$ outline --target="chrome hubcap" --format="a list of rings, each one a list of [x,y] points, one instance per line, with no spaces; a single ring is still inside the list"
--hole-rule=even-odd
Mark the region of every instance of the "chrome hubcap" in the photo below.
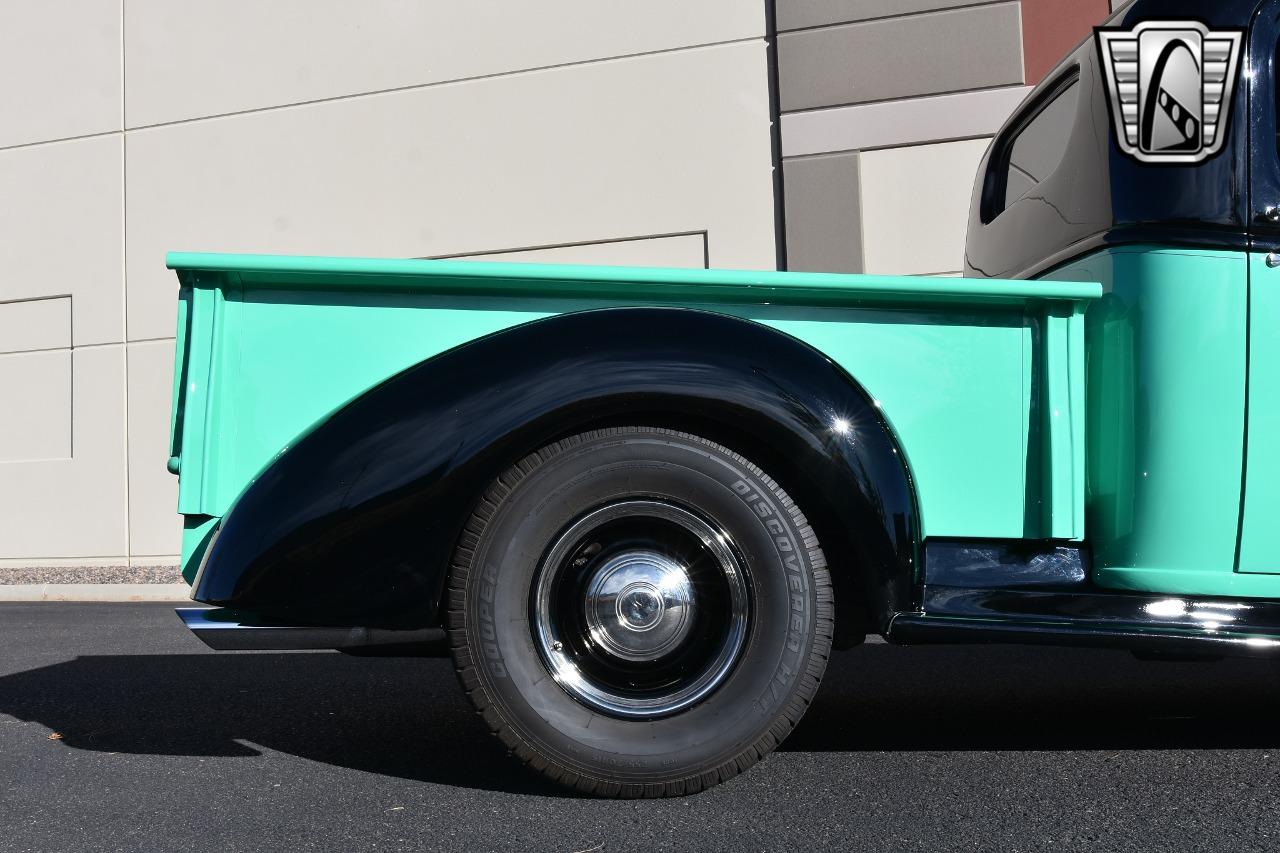
[[[657,659],[680,644],[690,630],[695,605],[693,588],[686,568],[661,553],[649,551],[628,551],[608,560],[594,574],[586,592],[586,618],[593,638],[613,655],[631,661],[645,661]]]
[[[727,679],[745,642],[749,607],[748,583],[744,568],[725,534],[699,516],[664,500],[638,499],[617,502],[586,514],[559,536],[540,565],[532,605],[533,638],[548,669],[565,692],[592,709],[622,717],[648,718],[672,714],[702,700]]]

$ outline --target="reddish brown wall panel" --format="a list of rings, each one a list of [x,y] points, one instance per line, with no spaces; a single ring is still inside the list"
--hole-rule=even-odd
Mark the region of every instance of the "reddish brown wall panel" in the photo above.
[[[1021,0],[1025,79],[1028,84],[1038,83],[1054,65],[1091,32],[1091,28],[1100,24],[1110,15],[1108,0]]]

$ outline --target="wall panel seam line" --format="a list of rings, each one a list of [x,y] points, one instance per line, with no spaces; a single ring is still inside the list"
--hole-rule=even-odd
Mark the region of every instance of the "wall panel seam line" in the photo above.
[[[48,347],[32,349],[10,350],[0,351],[0,358],[11,356],[24,356],[32,354],[36,354],[56,352],[65,352],[70,353],[74,347],[68,346],[62,346],[60,347]]]
[[[923,93],[906,97],[888,97],[869,100],[794,109],[783,111],[782,116],[814,113],[880,104],[898,104],[925,100],[939,97],[1025,88],[1027,84],[1023,81],[999,85],[971,88],[964,88]]]
[[[125,0],[120,0],[120,61],[119,65],[121,85],[120,100],[120,129],[124,130],[127,125],[127,84],[126,73],[127,69],[126,56],[126,19]]]
[[[825,157],[832,157],[854,153],[866,153],[892,151],[896,150],[971,141],[990,140],[994,137],[994,132],[969,135],[932,138],[856,148],[838,149],[795,155],[784,156],[784,163],[796,161],[819,159]]]
[[[898,14],[892,14],[860,19],[832,22],[797,28],[779,30],[780,36],[806,32],[890,21],[906,20],[950,13],[984,9],[1004,5],[1021,5],[1020,0],[989,0],[984,2],[945,7]]]
[[[835,158],[852,153],[856,153],[864,149],[852,148],[854,149],[844,149],[816,152],[799,155],[788,155],[783,157],[784,164],[799,161],[817,160],[827,158]]]
[[[849,20],[840,20],[824,23],[792,28],[779,29],[779,35],[788,35],[792,33],[800,33],[845,26],[908,19],[948,12],[956,12],[1001,5],[1019,0],[985,0],[985,2],[972,3],[904,13],[893,13]]]
[[[864,171],[864,165],[859,154],[857,161],[857,198],[858,220],[857,224],[858,236],[858,266],[860,273],[867,274],[867,246],[866,223],[868,219],[867,212],[869,210],[866,199]]]
[[[125,127],[125,132],[141,131],[213,120],[317,105],[456,85],[591,65],[598,65],[685,52],[748,44],[755,42],[764,43],[764,34],[723,41],[705,43],[574,61],[450,79],[319,98],[193,117]]]
[[[109,130],[77,135],[0,146],[0,153],[10,151],[30,148],[47,145],[51,145],[105,137],[123,133],[122,129]]]
[[[121,342],[110,344],[99,344],[94,346],[129,345],[157,342],[167,342],[175,340],[175,335],[160,336],[145,338],[132,339]]]
[[[122,347],[135,344],[168,341],[174,341],[174,336],[159,337],[127,341],[113,341],[57,347],[52,347],[24,350],[0,351],[0,357],[64,351],[77,351],[115,347]]]
[[[1017,10],[1018,24],[1016,30],[1016,36],[1018,43],[1018,55],[1020,59],[1021,69],[1021,73],[1023,85],[1027,85],[1026,61],[1023,14],[1022,3],[1018,1]],[[1090,31],[1090,38],[1092,38],[1092,31]]]
[[[122,397],[124,469],[124,490],[123,515],[125,554],[127,558],[132,554],[131,523],[132,496],[130,446],[129,397],[129,347],[125,346],[122,355],[124,366]],[[127,165],[127,134],[122,133],[121,140],[121,316],[124,341],[128,341],[128,278]],[[120,122],[122,130],[126,127],[127,108],[126,47],[127,31],[125,13],[125,0],[120,0],[120,71],[121,81]]]
[[[807,116],[829,112],[847,111],[865,107],[885,105],[911,105],[945,97],[949,98],[981,95],[990,93],[1034,88],[1025,83],[1012,83],[992,86],[964,89],[945,92],[929,93],[899,97],[894,97],[835,105],[794,109],[783,113],[784,116],[803,114]]]
[[[459,253],[425,256],[423,260],[446,260],[488,255],[496,255],[565,248],[571,248],[631,242],[687,237],[706,237],[706,229],[636,235],[624,237],[595,239],[573,242],[519,246],[510,248],[477,250]],[[170,340],[172,336],[154,340]]]
[[[25,297],[0,300],[0,306],[12,305],[65,298],[70,300],[72,293],[68,292],[66,293],[53,293],[30,297]]]
[[[777,28],[776,0],[765,0],[766,77],[770,131],[770,151],[772,175],[775,254],[775,265],[778,270],[789,270],[786,216],[785,174],[783,168],[783,155],[781,93],[778,53],[779,34]]]
[[[69,295],[68,300],[68,340],[70,345],[67,349],[69,354],[69,363],[68,367],[69,381],[68,393],[70,394],[68,413],[70,420],[70,433],[68,437],[68,458],[75,458],[75,414],[76,410],[75,377],[75,364],[76,366],[74,327],[75,305],[74,300]]]
[[[865,152],[888,151],[904,148],[922,147],[930,145],[942,145],[968,141],[991,140],[996,132],[991,132],[960,136],[948,137],[937,139],[870,146],[857,150]]]

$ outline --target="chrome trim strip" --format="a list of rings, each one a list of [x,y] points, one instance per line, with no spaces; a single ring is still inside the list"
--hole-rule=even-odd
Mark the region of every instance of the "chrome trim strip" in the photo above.
[[[375,646],[407,646],[439,643],[446,637],[442,628],[399,630],[354,627],[295,626],[272,624],[254,624],[248,615],[222,608],[176,607],[176,613],[186,626],[209,647],[216,650],[288,650],[365,648]]]

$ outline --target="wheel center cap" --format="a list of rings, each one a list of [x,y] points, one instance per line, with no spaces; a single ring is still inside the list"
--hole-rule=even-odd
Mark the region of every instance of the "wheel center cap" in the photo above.
[[[676,560],[655,551],[636,550],[618,554],[605,561],[595,572],[586,589],[584,605],[587,624],[594,641],[610,654],[629,661],[651,661],[671,652],[687,637],[694,621],[695,597],[687,569]]]
[[[649,583],[634,583],[625,588],[617,599],[617,616],[623,626],[635,631],[648,631],[660,622],[665,608],[660,592]]]

